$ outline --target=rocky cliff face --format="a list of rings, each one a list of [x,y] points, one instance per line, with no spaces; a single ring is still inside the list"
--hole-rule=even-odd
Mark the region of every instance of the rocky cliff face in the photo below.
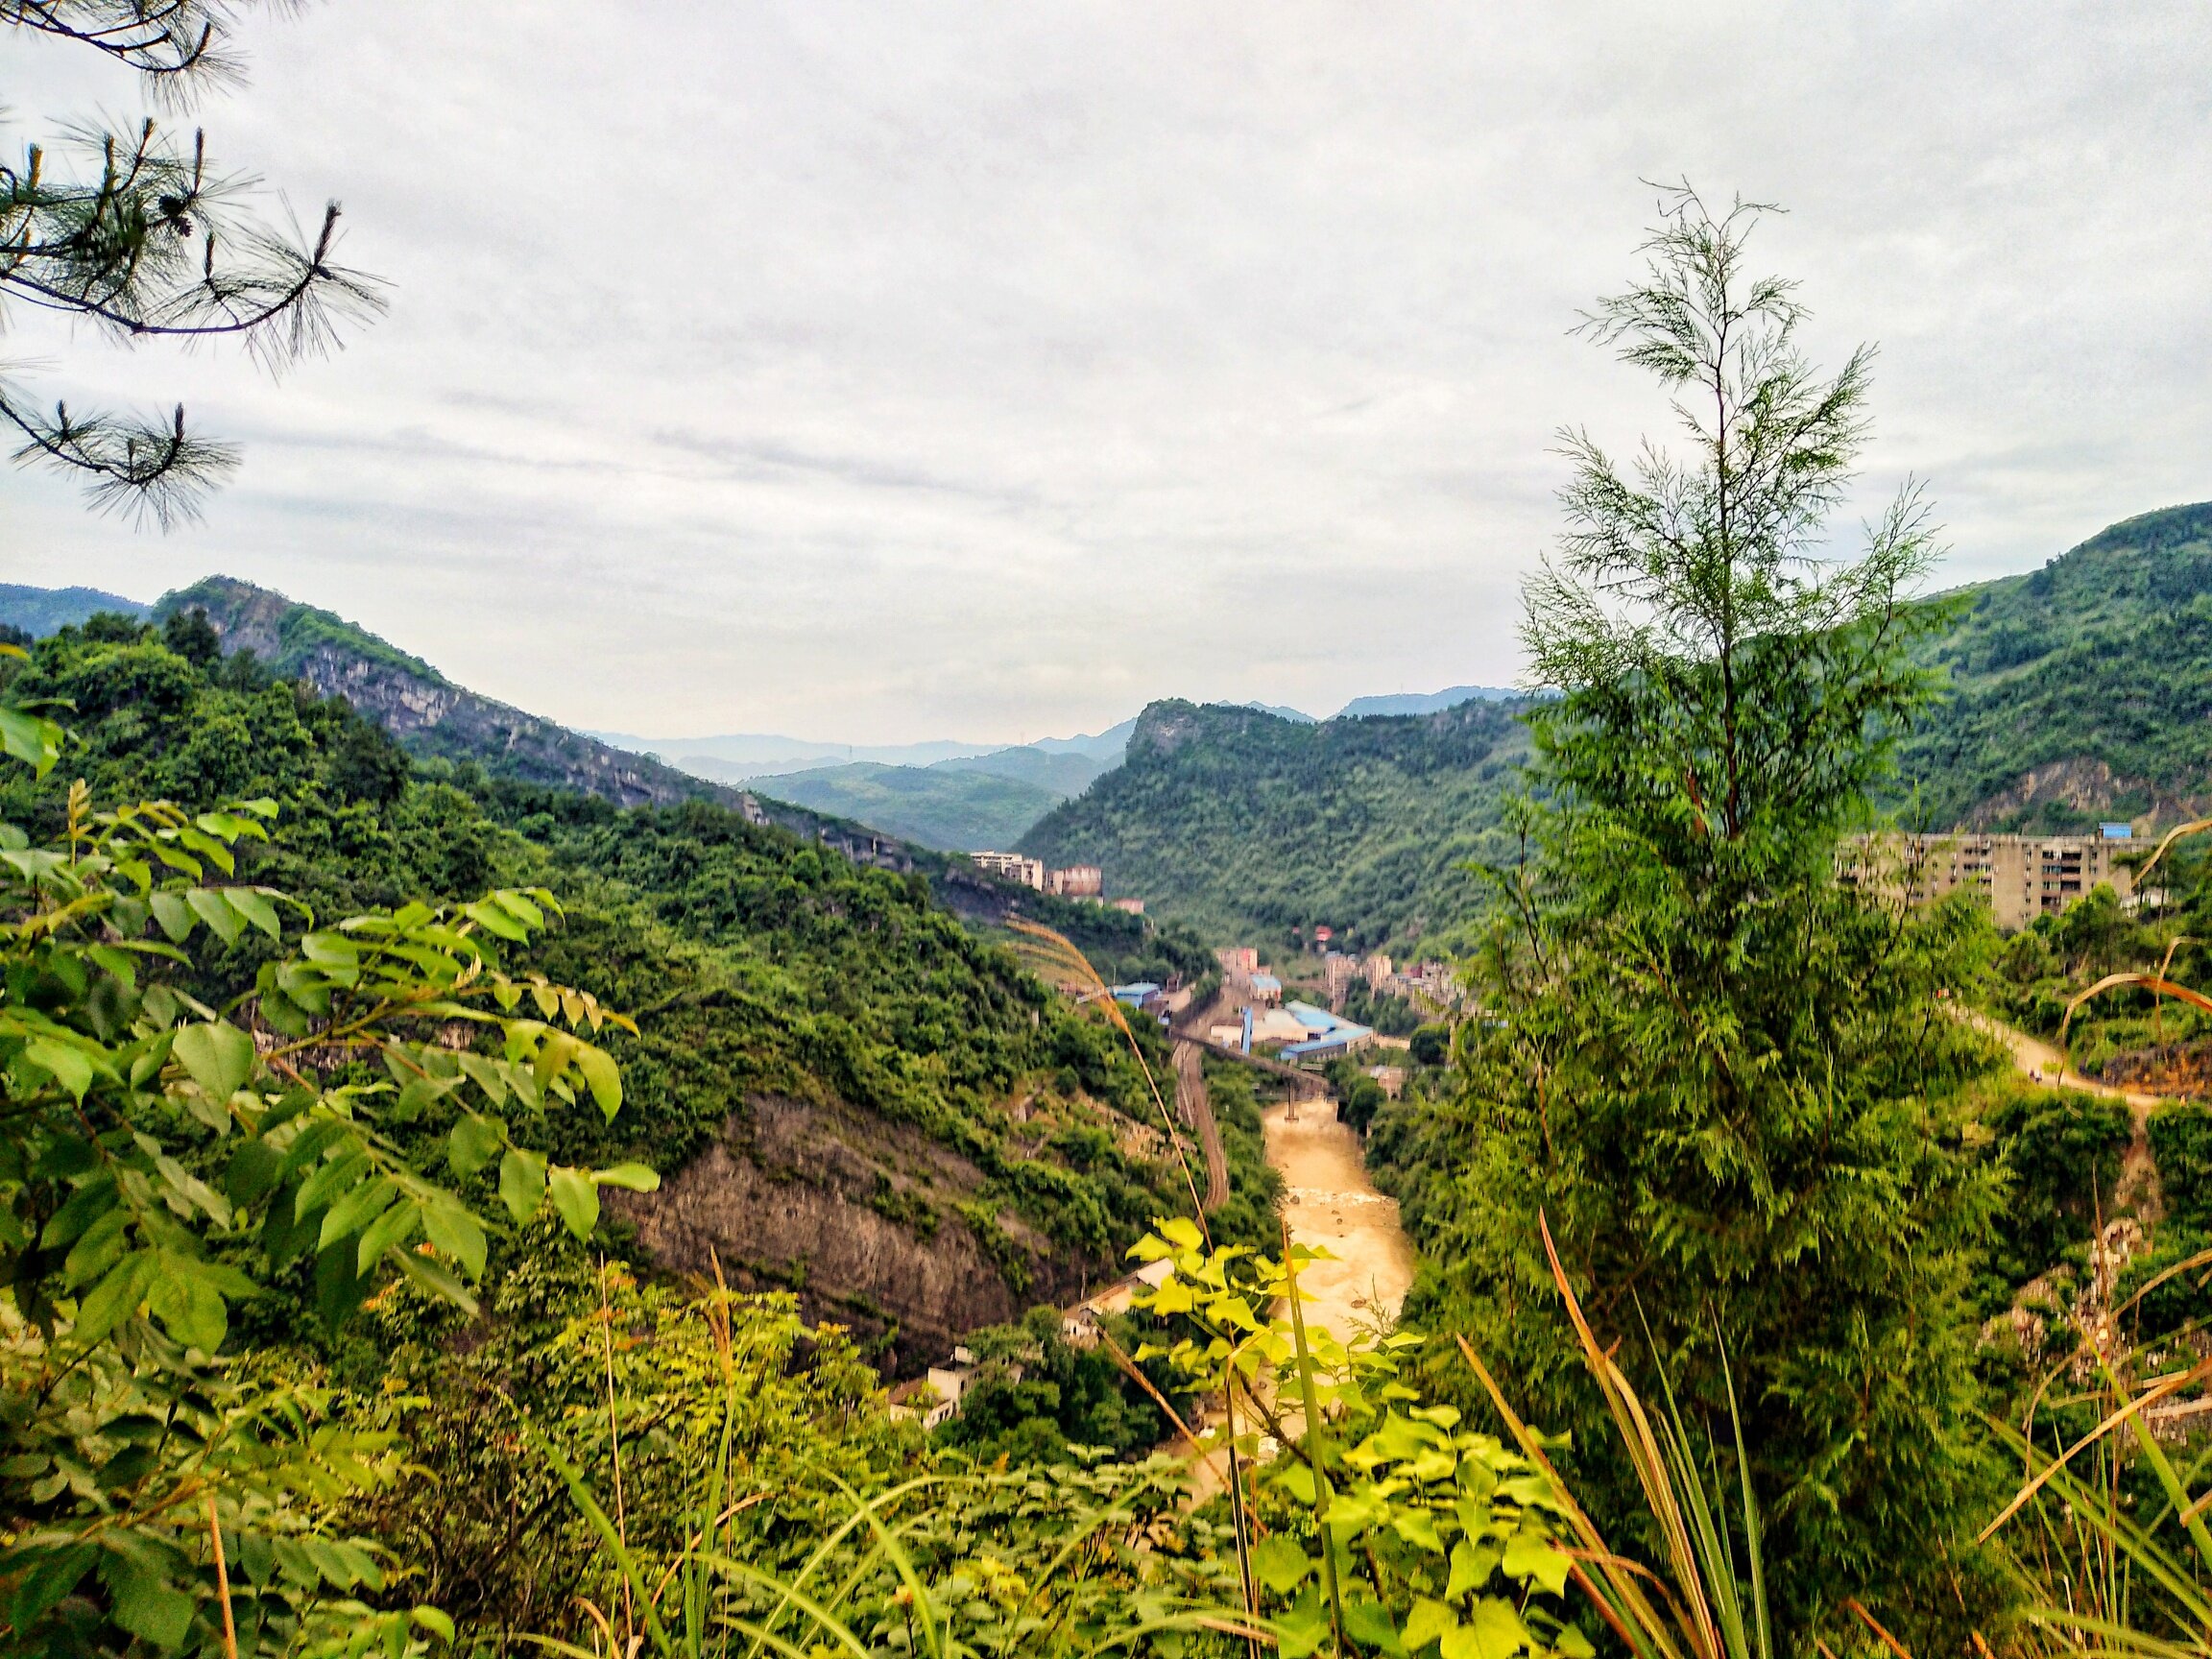
[[[280,674],[304,680],[325,695],[342,695],[416,754],[476,761],[495,775],[600,796],[622,805],[666,805],[703,797],[737,806],[749,798],[645,757],[630,754],[456,685],[427,664],[333,614],[293,602],[281,594],[235,579],[214,577],[162,598],[156,614],[204,610],[228,650],[248,650]]]
[[[610,1208],[629,1217],[657,1260],[682,1273],[711,1279],[717,1263],[728,1282],[745,1288],[796,1288],[809,1318],[831,1320],[882,1342],[886,1367],[907,1375],[941,1359],[963,1333],[1014,1319],[1035,1304],[1069,1304],[1119,1272],[1110,1261],[1085,1261],[1054,1248],[1008,1212],[997,1216],[998,1261],[954,1206],[982,1187],[981,1173],[956,1155],[906,1127],[856,1111],[762,1095],[749,1102],[749,1116],[727,1124],[723,1137],[649,1196],[609,1192]]]

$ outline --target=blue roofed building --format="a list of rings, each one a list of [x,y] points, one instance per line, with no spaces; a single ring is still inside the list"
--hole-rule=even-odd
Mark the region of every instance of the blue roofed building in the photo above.
[[[1369,1044],[1375,1036],[1374,1030],[1306,1002],[1289,1002],[1285,1011],[1297,1020],[1310,1035],[1303,1041],[1286,1045],[1279,1052],[1279,1058],[1295,1064],[1301,1061],[1323,1061],[1347,1055]]]

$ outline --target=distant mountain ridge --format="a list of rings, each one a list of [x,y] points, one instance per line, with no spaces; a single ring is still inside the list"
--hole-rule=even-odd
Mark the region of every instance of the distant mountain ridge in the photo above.
[[[1471,701],[1513,701],[1524,697],[1524,693],[1504,688],[1470,685],[1462,685],[1429,694],[1409,693],[1359,697],[1345,705],[1334,717],[1339,719],[1430,714]]]
[[[151,613],[149,605],[84,586],[49,589],[0,583],[0,625],[14,627],[36,637],[45,637],[67,626],[78,625],[95,613],[108,613],[142,618]]]
[[[1387,699],[1358,699],[1337,719],[1308,727],[1238,708],[1156,703],[1142,715],[1123,767],[1041,820],[1020,846],[1053,862],[1099,862],[1118,890],[1145,897],[1152,911],[1280,949],[1290,927],[1325,922],[1370,948],[1390,939],[1405,945],[1466,916],[1477,890],[1458,865],[1502,844],[1503,804],[1527,747],[1517,716],[1527,704],[1477,694],[1437,714],[1391,714]],[[1901,816],[1925,827],[2079,832],[2107,819],[2173,821],[2212,811],[2212,502],[2161,510],[2114,524],[2037,569],[1929,600],[1960,613],[1924,650],[1921,661],[1949,674],[1950,691],[1901,741]]]
[[[157,620],[180,612],[204,611],[227,650],[247,650],[282,676],[303,679],[325,695],[342,695],[417,755],[476,761],[496,775],[592,794],[624,805],[663,805],[704,796],[736,805],[738,794],[643,757],[617,750],[553,723],[455,685],[431,665],[336,615],[243,581],[217,575],[164,596],[154,609]]]

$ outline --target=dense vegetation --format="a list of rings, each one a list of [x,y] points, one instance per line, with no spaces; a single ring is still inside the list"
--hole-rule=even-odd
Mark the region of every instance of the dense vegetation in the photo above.
[[[1916,792],[1911,812],[1937,829],[1970,821],[1986,827],[2044,831],[2091,828],[2100,818],[2190,817],[2212,796],[2212,503],[2154,512],[2115,524],[2035,571],[1965,589],[1957,621],[1930,639],[1922,658],[1947,668],[1954,690],[1948,700],[1921,717],[1902,752],[1902,776]]]
[[[1222,937],[1288,945],[1292,929],[1330,924],[1363,950],[1432,936],[1462,919],[1477,897],[1467,862],[1498,855],[1504,845],[1504,797],[1527,752],[1516,705],[1473,700],[1434,714],[1303,723],[1246,709],[1159,702],[1141,716],[1122,766],[1041,821],[1022,841],[1022,850],[1058,864],[1092,861],[1107,870],[1114,890],[1142,896],[1150,906]]]
[[[1800,356],[1791,287],[1743,269],[1750,208],[1716,219],[1686,195],[1647,246],[1647,278],[1597,311],[1592,332],[1672,393],[1684,452],[1647,451],[1629,471],[1574,434],[1560,553],[1528,587],[1526,635],[1536,672],[1563,695],[1536,709],[1527,856],[1499,874],[1503,914],[1484,941],[1475,991],[1488,1017],[1463,1035],[1458,1092],[1387,1142],[1426,1269],[1407,1317],[1465,1336],[1504,1376],[1524,1416],[1575,1433],[1573,1467],[1600,1519],[1637,1513],[1641,1482],[1608,1449],[1606,1404],[1575,1358],[1578,1338],[1553,1289],[1552,1248],[1621,1369],[1705,1422],[1739,1426],[1726,1478],[1758,1494],[1778,1640],[1792,1652],[1845,1627],[1854,1597],[1888,1609],[1915,1646],[1957,1652],[1998,1599],[1969,1540],[1997,1485],[1981,1423],[1969,1286],[2002,1197],[2001,1179],[1964,1145],[1963,1090],[1995,1064],[1981,1038],[1933,1010],[1970,986],[1988,926],[1964,901],[1915,911],[1836,880],[1838,850],[1892,767],[1887,741],[1932,693],[1905,654],[1933,619],[1907,597],[1930,556],[1922,514],[1904,497],[1850,565],[1808,558],[1863,431],[1864,354],[1822,378]]]
[[[637,1158],[673,1171],[710,1140],[744,1146],[753,1101],[766,1094],[838,1106],[917,1131],[976,1171],[977,1186],[946,1189],[901,1166],[886,1172],[899,1200],[886,1208],[924,1246],[943,1229],[983,1231],[1014,1290],[1051,1272],[1002,1241],[993,1212],[1022,1217],[1053,1256],[1096,1277],[1182,1188],[1179,1173],[1125,1154],[1118,1123],[1157,1118],[1147,1088],[1118,1037],[1049,997],[1004,953],[934,902],[925,878],[867,869],[710,804],[625,812],[599,799],[527,786],[436,763],[419,776],[384,733],[344,705],[273,677],[249,654],[223,655],[207,627],[180,611],[160,629],[109,617],[44,640],[14,673],[14,695],[64,700],[76,739],[69,764],[100,799],[172,797],[198,810],[234,798],[270,797],[279,807],[269,844],[247,853],[245,868],[325,916],[503,885],[557,885],[569,901],[565,924],[536,947],[532,966],[640,1014],[638,1034],[613,1042],[629,1078],[630,1111],[614,1125],[590,1113],[553,1113],[544,1131],[563,1155]],[[1193,946],[1149,934],[1138,919],[1084,907],[1109,966],[1203,958]],[[21,776],[0,792],[0,813],[47,829],[60,823],[60,795]],[[265,952],[243,940],[211,961],[210,992],[247,985]],[[839,1286],[813,1279],[810,1306],[838,1308]],[[1030,1099],[1022,1124],[1006,1110],[1018,1094]]]
[[[1526,742],[1503,733],[1500,704],[1473,706],[1468,720],[1339,720],[1313,726],[1270,719],[1250,709],[1161,705],[1148,711],[1126,768],[1037,824],[1023,849],[1059,861],[1098,860],[1166,914],[1188,917],[1223,935],[1275,941],[1290,926],[1321,921],[1351,929],[1368,949],[1452,924],[1477,898],[1457,865],[1496,852],[1505,795],[1515,787]],[[1913,661],[1944,671],[1948,689],[1913,712],[1887,795],[1908,822],[1942,830],[1969,822],[2000,830],[2078,830],[2108,818],[2187,818],[2212,795],[2212,506],[2199,503],[2116,523],[2035,572],[1969,588],[1937,605]]]

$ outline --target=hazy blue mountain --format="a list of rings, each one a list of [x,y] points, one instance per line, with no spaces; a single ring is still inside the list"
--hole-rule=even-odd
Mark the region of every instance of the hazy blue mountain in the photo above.
[[[115,613],[141,619],[151,613],[148,605],[86,587],[54,589],[0,584],[0,622],[44,638],[63,627],[80,623],[98,613]]]
[[[729,784],[832,770],[861,763],[924,769],[946,765],[1040,783],[1061,798],[1079,793],[1101,771],[1119,763],[1135,721],[1130,719],[1096,734],[1041,739],[1029,745],[998,746],[940,739],[890,745],[854,745],[769,733],[738,733],[682,738],[658,738],[619,733],[592,732],[587,734],[614,747],[657,757],[695,776]]]
[[[805,739],[771,733],[739,733],[685,737],[655,737],[595,730],[587,733],[602,742],[636,753],[657,755],[669,763],[687,766],[694,760],[717,763],[710,776],[762,777],[869,760],[879,764],[926,766],[942,759],[991,753],[995,744],[938,740],[890,745],[853,745],[826,739]]]
[[[929,770],[982,773],[1031,783],[1049,791],[1057,800],[1080,794],[1099,775],[1120,761],[1118,753],[1109,759],[1078,752],[1052,753],[1035,745],[1007,748],[988,755],[951,758],[936,762]]]
[[[1317,717],[1286,706],[1269,705],[1254,700],[1237,706],[1262,712],[1295,723],[1312,725],[1320,723]]]
[[[857,821],[884,832],[943,851],[959,852],[1007,848],[1066,797],[1037,783],[986,771],[856,762],[764,780],[764,793],[807,809]]]
[[[1094,735],[1080,734],[1070,738],[1046,738],[1038,740],[1027,746],[1054,754],[1077,753],[1090,755],[1113,764],[1120,762],[1130,736],[1138,723],[1134,716]]]
[[[1417,715],[1434,713],[1469,701],[1509,701],[1524,694],[1510,689],[1485,686],[1462,685],[1429,694],[1404,693],[1356,698],[1339,710],[1335,718]]]

